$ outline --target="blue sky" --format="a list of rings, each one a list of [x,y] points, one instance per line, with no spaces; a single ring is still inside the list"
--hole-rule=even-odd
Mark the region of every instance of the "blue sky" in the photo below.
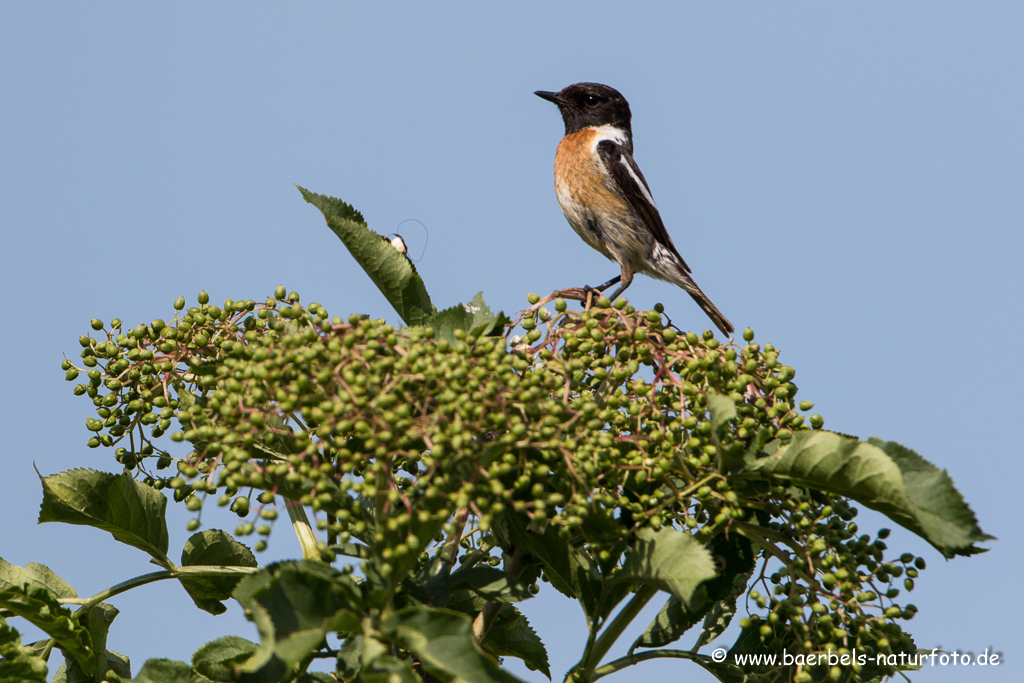
[[[94,317],[139,322],[172,317],[172,300],[207,290],[215,301],[266,297],[280,282],[340,316],[355,312],[397,318],[293,184],[349,201],[383,234],[412,218],[426,226],[430,240],[417,266],[439,308],[470,299],[480,289],[491,307],[511,312],[526,306],[525,294],[605,281],[618,269],[580,241],[558,211],[550,172],[562,124],[554,106],[531,95],[587,79],[618,88],[632,104],[636,154],[673,239],[702,287],[739,329],[750,327],[796,369],[801,399],[811,400],[833,430],[900,441],[948,471],[995,541],[986,555],[949,561],[898,527],[889,548],[922,554],[929,564],[911,598],[921,611],[909,625],[920,646],[1003,653],[1005,665],[970,671],[934,668],[911,677],[919,681],[1021,680],[1020,523],[1020,363],[1012,349],[1022,336],[1024,177],[1024,6],[1017,3],[664,3],[638,8],[619,3],[330,4],[0,3],[0,204],[4,221],[0,279],[4,291],[0,417],[5,438],[0,556],[18,565],[42,561],[86,595],[151,569],[143,555],[92,529],[35,524],[41,492],[33,467],[45,474],[80,466],[115,471],[112,453],[85,448],[90,402],[74,398],[59,366]],[[148,656],[187,659],[198,645],[226,632],[257,638],[236,606],[220,618],[197,612],[179,586],[150,585],[119,597],[109,647],[131,656],[135,671]],[[524,608],[548,646],[556,679],[576,660],[584,640],[581,616],[549,590]],[[626,293],[638,308],[662,302],[677,325],[704,330],[708,320],[679,289],[640,276]],[[673,675],[674,668],[645,664],[617,675],[621,682]],[[281,528],[263,559],[296,556],[299,548]],[[187,514],[171,512],[171,548],[183,545]],[[401,227],[417,256],[425,239],[417,224]],[[711,680],[694,666],[682,668],[689,681]],[[893,526],[865,513],[861,527]]]

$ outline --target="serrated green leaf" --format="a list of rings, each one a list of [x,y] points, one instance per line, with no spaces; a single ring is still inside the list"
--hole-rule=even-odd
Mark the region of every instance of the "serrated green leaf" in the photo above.
[[[45,588],[59,598],[77,598],[76,590],[57,575],[45,565],[33,562],[24,567],[12,564],[0,557],[0,589],[12,586],[22,586],[26,584]]]
[[[414,672],[409,662],[397,659],[389,655],[384,655],[375,659],[370,669],[363,672],[359,680],[365,683],[421,683],[422,679]]]
[[[22,646],[20,638],[20,634],[0,616],[0,681],[9,681],[13,683],[19,681],[27,681],[35,683],[45,683],[47,674],[47,663],[29,646]]]
[[[656,532],[648,527],[638,531],[633,546],[627,553],[621,570],[616,574],[614,582],[639,583],[652,586],[665,591],[678,598],[689,608],[695,591],[700,584],[716,576],[714,563],[709,552],[690,535],[666,526]]]
[[[676,641],[700,620],[702,612],[710,607],[703,588],[698,588],[698,596],[701,600],[694,600],[697,610],[688,610],[682,601],[676,596],[670,596],[652,622],[634,644],[632,648],[640,647],[651,648],[663,646]]]
[[[463,330],[473,336],[486,336],[492,334],[502,321],[507,319],[502,312],[495,316],[483,300],[483,292],[478,292],[469,304],[458,304],[438,312],[429,319],[428,324],[435,330],[437,339],[446,339],[454,342],[454,330]]]
[[[230,635],[216,639],[205,644],[195,651],[192,657],[192,666],[195,671],[213,681],[228,683],[235,681],[235,667],[245,661],[258,649],[258,645],[248,640],[237,636]]]
[[[742,629],[736,640],[728,652],[724,662],[736,662],[736,655],[754,655],[754,657],[748,657],[748,663],[742,671],[749,672],[762,672],[768,670],[772,667],[759,664],[755,666],[759,661],[756,655],[763,655],[778,654],[767,647],[760,635],[758,626]]]
[[[712,440],[717,449],[718,471],[722,473],[728,472],[734,467],[742,462],[744,454],[743,447],[725,438],[729,423],[737,418],[736,405],[730,398],[709,390],[706,398],[712,427]]]
[[[503,657],[511,656],[522,660],[528,669],[542,672],[550,681],[551,676],[547,651],[542,641],[523,613],[514,606],[507,604],[502,606],[485,639],[485,645],[496,654]]]
[[[850,498],[887,516],[895,522],[922,537],[947,557],[983,552],[973,543],[993,539],[978,528],[975,518],[945,471],[939,470],[912,451],[896,444],[875,439],[870,443],[824,431],[803,431],[796,433],[788,443],[779,445],[774,453],[745,465],[744,471],[759,477],[790,481],[798,485],[831,492]]]
[[[543,533],[537,533],[528,529],[526,519],[517,513],[511,512],[502,518],[512,545],[517,548],[528,553],[543,566],[545,574],[553,587],[568,597],[580,600],[584,610],[596,608],[597,598],[600,593],[600,575],[587,561],[583,554],[576,551],[567,540],[561,538],[552,526],[548,526]]]
[[[717,662],[709,657],[695,656],[693,660],[717,679],[721,683],[746,683],[761,680],[756,678],[748,678],[744,672],[739,667],[726,661],[721,662]]]
[[[704,622],[698,640],[692,649],[694,653],[705,644],[711,642],[724,632],[731,622],[736,612],[736,604],[739,596],[744,594],[755,567],[755,554],[749,539],[738,535],[718,535],[711,544],[711,553],[720,571],[718,576],[704,584],[711,607],[704,617]]]
[[[533,597],[526,586],[521,585],[504,571],[495,567],[485,566],[475,566],[458,570],[450,575],[450,590],[466,589],[487,600],[503,602],[517,602]]]
[[[59,603],[57,596],[44,587],[29,585],[19,587],[9,586],[0,591],[0,609],[5,609],[25,619],[54,639],[63,652],[77,661],[83,670],[90,675],[95,671],[92,643],[89,631],[73,613]]]
[[[708,392],[706,399],[710,415],[710,421],[714,432],[719,432],[727,426],[730,421],[736,418],[737,414],[735,405],[733,401],[727,397],[713,392]]]
[[[156,489],[134,480],[126,473],[119,475],[94,471],[90,469],[76,469],[42,478],[44,496],[38,522],[60,522],[90,526],[110,532],[118,541],[147,552],[155,564],[172,570],[174,566],[167,556],[168,536],[165,518],[166,498]]]
[[[108,669],[114,667],[117,674],[122,672],[126,675],[130,675],[130,668],[126,672],[123,667],[118,671],[116,658],[112,660],[108,658],[106,645],[109,628],[119,611],[111,605],[104,603],[99,603],[88,610],[77,614],[79,621],[89,631],[93,653],[93,669],[96,678],[105,677]],[[76,660],[68,668],[69,672],[68,679],[72,680],[70,673],[72,669],[78,669],[83,676],[82,680],[94,680],[88,676]]]
[[[977,518],[955,486],[947,471],[941,470],[914,451],[895,442],[870,437],[868,443],[879,448],[889,456],[900,470],[907,496],[915,510],[918,521],[927,532],[929,538],[941,539],[944,547],[957,550],[954,554],[969,555],[987,551],[972,544],[995,539],[982,531],[978,525]]]
[[[344,202],[335,198],[310,192],[302,187],[297,186],[305,200],[320,210],[330,228],[342,241],[352,255],[407,325],[423,325],[436,311],[431,301],[423,282],[412,263],[407,257],[396,250],[385,237],[368,228],[360,213]]]
[[[692,650],[697,651],[706,644],[711,642],[724,632],[731,622],[736,612],[736,604],[738,597],[744,593],[750,578],[749,574],[737,574],[732,577],[732,586],[728,595],[713,603],[711,608],[705,616],[701,631],[697,641]]]
[[[295,679],[295,683],[338,683],[338,679],[326,673],[320,672],[307,672],[302,674]],[[419,683],[419,679],[417,679],[415,683]]]
[[[184,547],[181,559],[182,566],[222,566],[257,567],[257,562],[250,549],[221,530],[206,530],[195,534],[189,538]],[[238,576],[181,576],[180,581],[198,607],[212,614],[222,614],[226,609],[222,601],[229,599],[234,589],[242,577]]]
[[[513,683],[520,680],[502,669],[481,651],[472,634],[472,620],[466,615],[454,611],[415,605],[396,612],[382,624],[382,631],[386,637],[409,651],[430,670],[437,670],[457,677],[468,683]]]
[[[361,664],[361,658],[363,643],[363,638],[362,633],[346,638],[339,648],[336,659],[336,672],[341,680],[346,680],[355,678],[358,674]]]
[[[704,622],[698,641],[691,651],[696,652],[704,643],[709,642],[722,633],[731,621],[735,611],[736,600],[744,591],[755,565],[755,557],[750,541],[744,537],[734,534],[728,537],[721,535],[714,537],[709,548],[713,560],[720,569],[719,575],[705,582],[698,587],[688,608],[675,595],[669,599],[651,624],[633,645],[630,651],[638,647],[658,648],[674,642],[703,618]]]
[[[256,623],[262,640],[259,648],[242,666],[242,680],[271,683],[278,680],[323,643],[325,635],[331,631],[353,632],[361,629],[361,617],[364,607],[361,591],[352,578],[331,567],[318,562],[303,560],[272,565],[240,581],[232,596],[242,604],[248,618]]]
[[[148,659],[136,677],[132,679],[132,683],[209,683],[193,671],[191,666],[184,662],[165,659]]]
[[[506,604],[501,606],[484,640],[484,646],[486,650],[500,657],[517,657],[531,670],[539,671],[551,679],[548,655],[545,646],[525,616],[514,605]],[[482,610],[487,601],[483,598],[466,592],[461,592],[454,595],[447,608],[469,615],[472,619]]]
[[[131,678],[131,668],[129,658],[124,655],[105,649],[102,663],[104,670],[101,680],[108,681],[114,681],[127,680]],[[92,676],[85,674],[77,664],[76,660],[65,660],[58,669],[50,683],[93,683],[99,674]]]

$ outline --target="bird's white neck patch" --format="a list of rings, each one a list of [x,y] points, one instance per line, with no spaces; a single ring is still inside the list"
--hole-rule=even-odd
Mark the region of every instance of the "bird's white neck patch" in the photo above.
[[[610,124],[592,127],[597,134],[594,139],[593,144],[595,146],[604,140],[609,140],[628,147],[630,143],[629,138],[625,130]]]

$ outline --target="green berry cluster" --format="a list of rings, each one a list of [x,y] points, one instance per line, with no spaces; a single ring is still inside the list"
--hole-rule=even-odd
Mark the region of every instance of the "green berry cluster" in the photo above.
[[[97,417],[87,420],[90,447],[111,446],[119,463],[156,488],[165,488],[197,514],[211,497],[243,518],[237,535],[259,534],[264,549],[281,499],[313,508],[331,546],[357,540],[373,550],[381,576],[422,564],[457,511],[468,510],[477,521],[460,542],[468,557],[495,564],[493,527],[507,514],[525,515],[536,530],[552,526],[588,550],[603,566],[614,565],[626,540],[640,527],[674,525],[706,543],[733,533],[748,538],[764,559],[743,626],[757,644],[810,652],[846,648],[897,651],[911,646],[895,622],[913,616],[914,608],[895,605],[893,581],[903,576],[908,591],[921,564],[912,557],[884,561],[885,543],[856,535],[855,512],[840,496],[734,475],[737,464],[800,431],[824,426],[810,401],[796,402],[795,372],[772,345],[759,346],[748,328],[741,344],[674,328],[660,304],[648,312],[602,298],[589,308],[572,311],[566,298],[529,296],[531,306],[499,337],[458,330],[443,339],[430,327],[396,328],[368,316],[332,317],[316,302],[303,307],[297,294],[280,287],[266,302],[231,301],[215,307],[204,292],[195,307],[178,298],[173,319],[124,329],[121,321],[91,323],[100,338],[83,336],[80,366],[64,361],[67,380],[88,376],[74,391],[93,399]],[[194,449],[176,456],[156,442],[165,435]],[[715,418],[722,401],[732,406],[728,419]]]

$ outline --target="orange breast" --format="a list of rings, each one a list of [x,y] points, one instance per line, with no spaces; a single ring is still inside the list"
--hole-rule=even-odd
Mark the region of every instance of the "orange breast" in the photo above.
[[[594,215],[616,215],[629,210],[626,204],[613,189],[613,181],[595,151],[601,134],[593,128],[586,128],[564,137],[558,147],[555,160],[555,183],[559,202],[570,221],[576,227],[573,214],[584,213]]]

